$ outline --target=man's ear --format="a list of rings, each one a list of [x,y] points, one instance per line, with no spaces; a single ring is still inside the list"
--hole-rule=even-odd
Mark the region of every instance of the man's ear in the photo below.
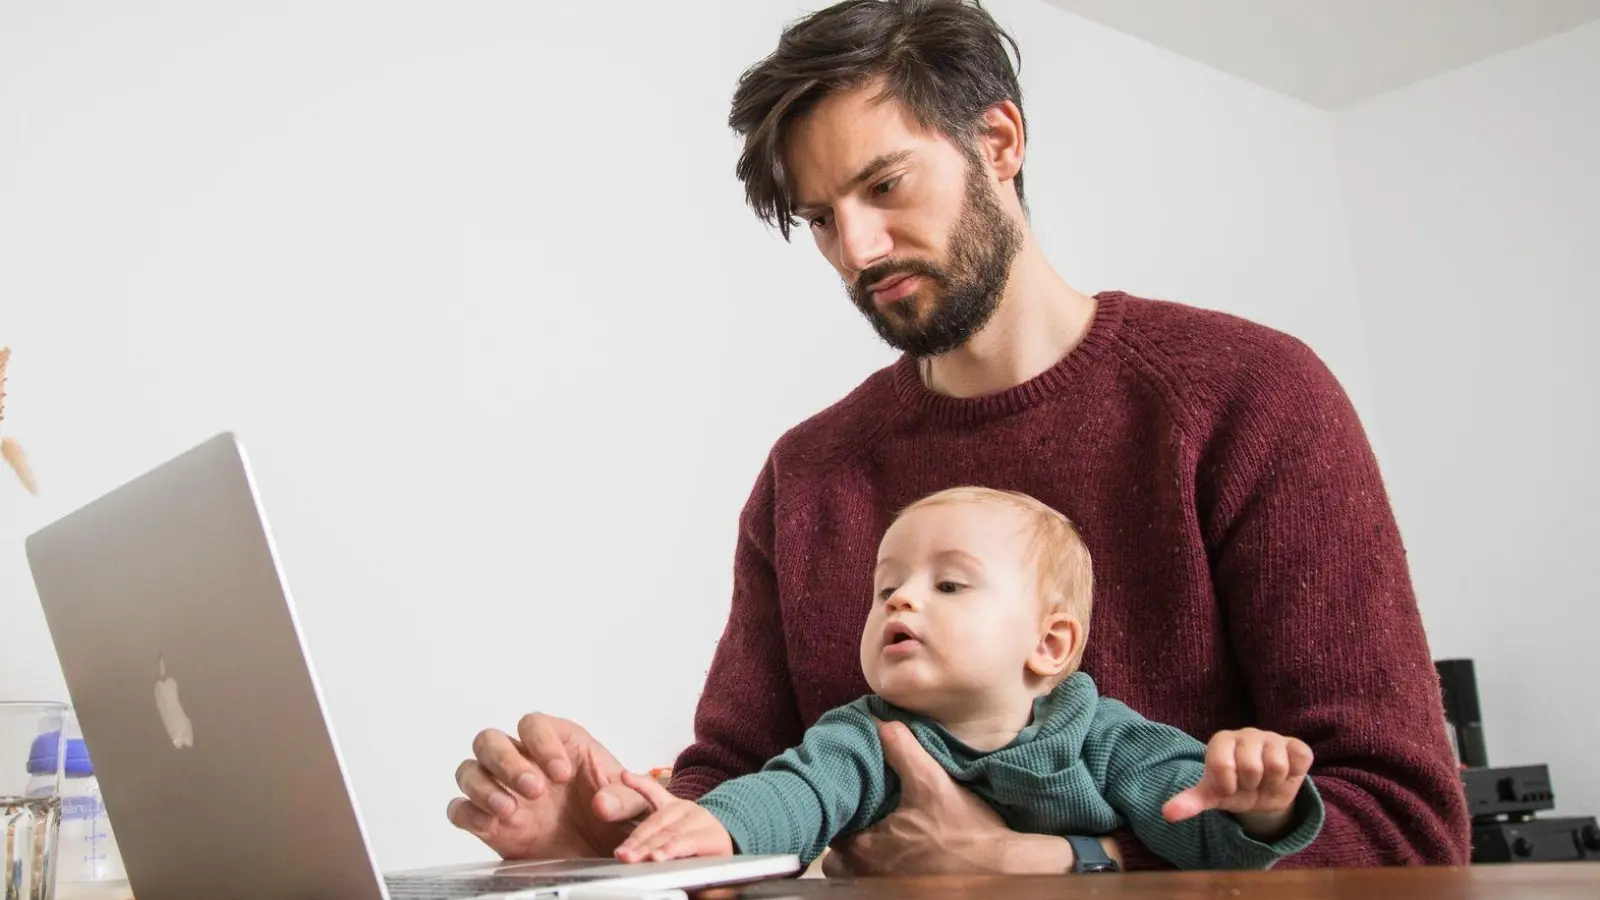
[[[1060,675],[1077,659],[1084,636],[1083,627],[1076,619],[1065,613],[1053,613],[1045,618],[1042,624],[1039,641],[1027,661],[1028,670],[1039,677],[1048,678]]]
[[[1021,111],[1011,100],[1005,100],[991,106],[985,113],[976,143],[978,151],[1000,182],[1012,180],[1022,168],[1026,153],[1026,138]]]

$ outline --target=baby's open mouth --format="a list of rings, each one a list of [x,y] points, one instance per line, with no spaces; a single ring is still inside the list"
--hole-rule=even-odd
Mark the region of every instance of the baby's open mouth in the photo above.
[[[887,647],[910,643],[916,643],[920,641],[918,635],[902,622],[891,622],[884,628],[883,644]]]

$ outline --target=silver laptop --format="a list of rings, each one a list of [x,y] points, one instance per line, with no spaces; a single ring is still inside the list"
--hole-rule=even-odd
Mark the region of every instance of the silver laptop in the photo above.
[[[627,865],[607,859],[514,863],[501,861],[380,875],[349,784],[243,449],[232,434],[221,434],[28,537],[26,548],[33,577],[118,841],[133,896],[451,900],[479,896],[579,897],[600,892],[666,892],[748,882],[798,872],[794,856],[742,856]]]

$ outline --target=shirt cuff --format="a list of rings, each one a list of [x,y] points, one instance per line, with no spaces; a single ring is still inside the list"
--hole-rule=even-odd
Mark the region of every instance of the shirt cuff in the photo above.
[[[1282,858],[1305,850],[1319,834],[1325,822],[1325,806],[1311,778],[1307,776],[1295,801],[1293,813],[1293,827],[1282,837],[1269,843],[1257,840],[1246,834],[1236,818],[1228,817],[1236,833],[1232,836],[1241,856],[1260,867],[1267,867]]]

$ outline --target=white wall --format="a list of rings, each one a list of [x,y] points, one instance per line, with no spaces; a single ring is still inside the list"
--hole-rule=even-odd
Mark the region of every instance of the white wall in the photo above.
[[[1600,441],[1596,394],[1600,372],[1594,346],[1600,321],[1600,24],[1594,24],[1342,111],[1335,118],[1338,152],[1388,475],[1435,654],[1475,657],[1491,761],[1502,765],[1549,762],[1561,811],[1600,815],[1600,722],[1593,696],[1600,616],[1596,591]]]
[[[249,444],[313,653],[382,864],[393,868],[481,856],[482,849],[443,821],[454,770],[477,730],[536,708],[582,718],[635,767],[668,763],[690,736],[691,711],[727,607],[736,514],[773,438],[889,360],[809,243],[786,246],[745,211],[724,116],[736,75],[770,49],[795,3],[707,0],[691,5],[637,1],[605,4],[169,4],[132,11],[120,4],[0,4],[0,164],[0,341],[15,347],[6,428],[30,449],[44,492],[34,499],[0,476],[0,696],[65,696],[21,548],[25,534],[220,429],[237,429]],[[1325,355],[1364,409],[1369,403],[1362,335],[1348,268],[1327,116],[1031,0],[992,5],[1021,39],[1033,144],[1027,174],[1038,230],[1059,267],[1082,289],[1122,288],[1240,312],[1302,336]]]

